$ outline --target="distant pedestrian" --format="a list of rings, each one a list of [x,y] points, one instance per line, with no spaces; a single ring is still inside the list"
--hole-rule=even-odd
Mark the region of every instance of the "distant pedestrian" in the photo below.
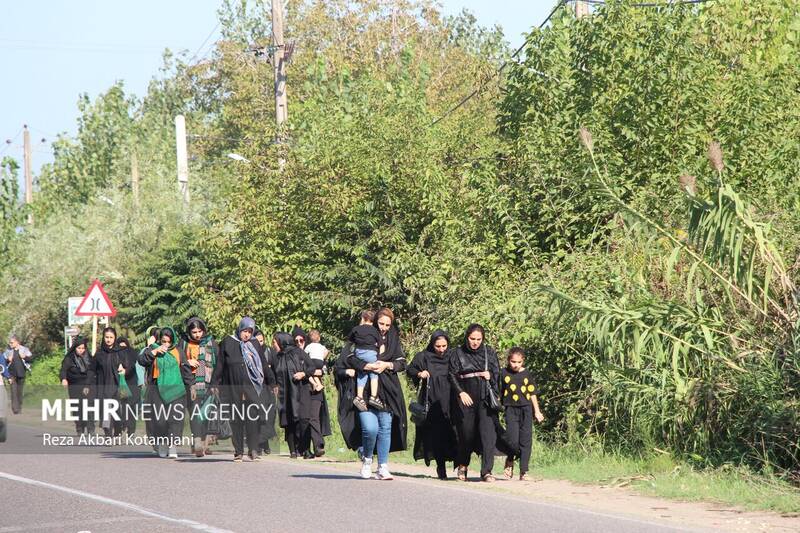
[[[265,359],[263,348],[253,336],[256,329],[254,320],[246,316],[241,319],[235,333],[224,338],[220,343],[219,357],[212,378],[212,385],[215,391],[221,391],[220,401],[230,409],[231,416],[232,442],[234,449],[234,462],[241,463],[243,460],[245,441],[251,461],[261,461],[260,432],[261,427],[274,410],[268,390],[274,386],[275,378]]]
[[[146,370],[147,391],[146,396],[147,413],[152,420],[151,427],[152,435],[158,443],[158,455],[162,457],[177,458],[177,444],[183,434],[186,403],[186,389],[193,384],[194,379],[184,351],[178,346],[178,338],[173,328],[168,327],[160,330],[158,339],[139,355],[139,361]]]
[[[210,393],[212,376],[218,360],[219,347],[213,336],[209,334],[205,322],[196,316],[190,318],[186,321],[185,338],[181,340],[181,347],[185,352],[193,377],[193,383],[189,386],[187,396],[187,408],[190,418],[190,428],[193,439],[193,451],[196,457],[203,457],[208,449],[207,432],[208,422],[201,420],[198,412]]]
[[[95,427],[94,417],[85,413],[84,407],[94,399],[95,377],[95,360],[89,352],[88,340],[82,337],[76,337],[62,362],[60,373],[61,383],[67,390],[70,399],[79,400],[77,416],[75,423],[76,432],[79,436],[85,432],[90,434],[94,433]]]
[[[3,353],[7,368],[8,378],[11,388],[12,412],[17,415],[21,412],[23,397],[23,390],[26,377],[26,373],[30,371],[30,360],[32,356],[31,351],[26,347],[21,344],[19,339],[16,335],[12,335],[9,339],[8,349]]]

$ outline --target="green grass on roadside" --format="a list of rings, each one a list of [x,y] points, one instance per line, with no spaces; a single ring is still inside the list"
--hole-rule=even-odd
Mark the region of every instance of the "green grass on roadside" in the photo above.
[[[727,467],[712,469],[697,469],[685,463],[676,462],[670,455],[660,454],[644,458],[635,458],[574,445],[552,446],[536,441],[531,466],[532,473],[546,478],[567,480],[578,483],[614,486],[628,486],[642,494],[684,501],[707,501],[739,507],[749,510],[769,510],[784,513],[800,513],[800,490],[783,481],[754,473],[745,468]]]

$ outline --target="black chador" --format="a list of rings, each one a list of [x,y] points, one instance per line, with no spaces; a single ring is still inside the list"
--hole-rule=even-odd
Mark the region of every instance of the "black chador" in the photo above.
[[[96,367],[95,359],[91,356],[88,346],[88,340],[77,336],[62,362],[60,376],[61,381],[66,380],[69,399],[85,400],[90,403],[94,398],[96,377],[95,371]],[[81,401],[78,405],[78,419],[75,423],[76,427],[76,432],[80,434],[84,432],[93,433],[95,427],[94,418],[86,415],[84,409],[86,403]],[[82,345],[84,354],[79,355],[76,350]]]
[[[418,401],[423,405],[427,405],[427,415],[424,423],[417,425],[414,447],[414,460],[424,459],[426,465],[430,465],[431,460],[435,460],[440,478],[445,476],[445,462],[455,460],[457,451],[456,436],[450,417],[451,387],[449,379],[450,349],[440,355],[436,353],[434,345],[438,338],[446,340],[449,348],[450,340],[443,330],[435,330],[432,335],[427,348],[416,355],[407,369],[407,373],[419,390]],[[421,371],[427,371],[431,376],[424,380],[417,377]]]
[[[96,369],[96,396],[100,399],[114,399],[120,402],[121,415],[127,412],[128,399],[121,399],[119,392],[119,365],[123,367],[125,381],[132,393],[136,389],[138,403],[138,390],[135,364],[137,354],[129,348],[120,346],[119,342],[115,339],[114,345],[109,346],[102,342],[95,355]],[[117,421],[104,413],[101,417],[102,423],[106,435],[118,435],[127,426],[123,415],[121,420]]]
[[[353,408],[353,400],[356,394],[356,388],[355,367],[350,364],[355,346],[351,342],[346,342],[334,366],[334,375],[338,396],[338,423],[346,446],[351,450],[355,451],[361,447],[362,435],[360,420],[357,414],[357,410]],[[353,376],[347,375],[347,370],[353,370]]]
[[[378,397],[392,414],[392,428],[390,452],[406,450],[407,444],[407,414],[405,401],[398,374],[406,370],[406,362],[405,355],[400,344],[399,333],[395,327],[391,327],[383,339],[385,349],[383,353],[379,353],[377,360],[392,363],[394,368],[383,372],[379,374],[379,380]],[[366,364],[354,355],[350,355],[347,362],[349,366],[358,370],[362,370]],[[351,400],[350,407],[356,409]]]
[[[303,433],[306,428],[302,421],[302,414],[309,409],[311,389],[306,376],[300,380],[295,380],[294,375],[299,372],[303,372],[307,377],[314,370],[309,355],[295,345],[295,341],[289,333],[280,332],[275,334],[275,340],[278,345],[278,351],[275,356],[276,370],[276,377],[278,386],[279,426],[285,430],[285,440],[289,448],[290,455],[295,458],[298,453],[304,453],[309,450],[303,448]]]

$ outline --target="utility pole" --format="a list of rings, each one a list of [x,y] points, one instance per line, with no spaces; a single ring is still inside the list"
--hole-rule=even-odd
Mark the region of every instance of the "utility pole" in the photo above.
[[[135,151],[131,151],[131,185],[134,203],[137,208],[139,204],[139,180],[138,159]]]
[[[579,19],[589,14],[589,6],[586,2],[579,0],[575,1],[575,15],[577,19]]]
[[[26,205],[30,210],[32,202],[32,161],[31,154],[30,133],[26,124],[23,126],[23,137],[24,151],[23,158],[24,166],[25,188],[25,201]],[[33,224],[33,214],[29,212],[28,217],[28,223]]]
[[[274,89],[276,120],[279,139],[280,138],[282,126],[286,122],[288,115],[286,88],[286,72],[285,49],[283,22],[283,4],[282,0],[272,0],[271,6],[273,41],[274,52],[273,55],[274,79]]]
[[[188,208],[189,202],[189,184],[188,161],[188,155],[186,137],[186,132],[185,119],[183,115],[177,115],[175,118],[176,140],[177,168],[177,175],[179,187],[183,198],[184,206]]]

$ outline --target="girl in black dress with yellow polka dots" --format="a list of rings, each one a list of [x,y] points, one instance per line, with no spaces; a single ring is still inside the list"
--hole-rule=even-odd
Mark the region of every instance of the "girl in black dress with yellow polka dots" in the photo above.
[[[506,426],[505,441],[510,453],[506,460],[504,474],[507,479],[511,479],[513,475],[513,469],[515,458],[520,460],[520,480],[526,481],[530,479],[527,473],[530,461],[532,442],[532,425],[534,416],[538,422],[542,422],[544,418],[539,408],[537,397],[537,388],[534,380],[528,370],[524,368],[524,351],[518,347],[509,349],[507,367],[501,370],[500,377],[500,388],[501,400],[505,408],[505,420]]]

